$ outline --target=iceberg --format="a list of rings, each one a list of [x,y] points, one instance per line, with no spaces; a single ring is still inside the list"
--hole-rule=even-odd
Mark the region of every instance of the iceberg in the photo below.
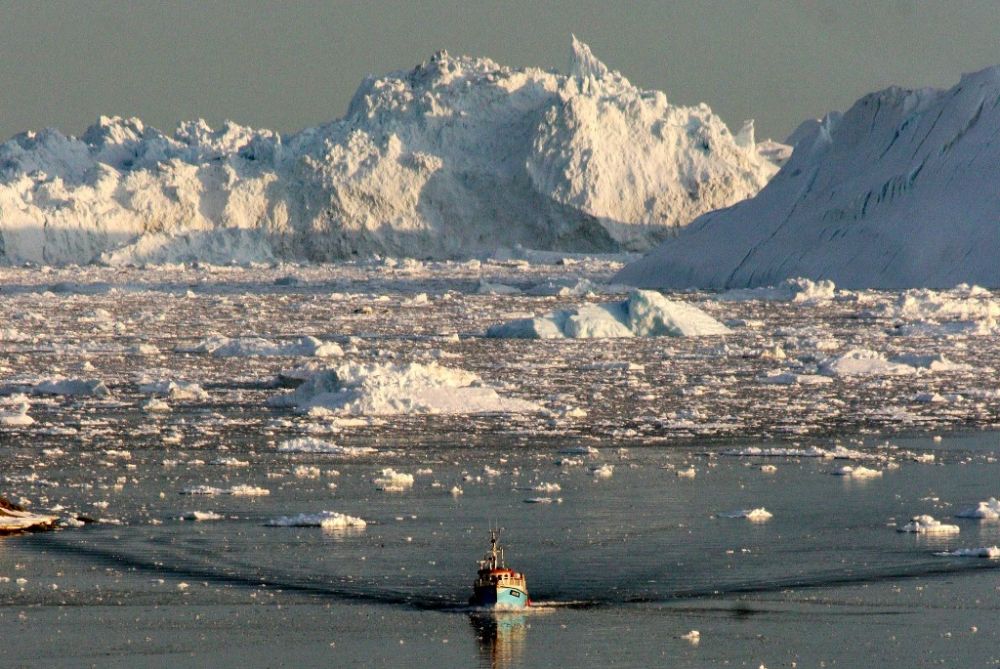
[[[702,216],[646,256],[627,266],[612,280],[645,288],[681,288],[726,289],[775,285],[790,277],[831,280],[843,288],[948,288],[962,282],[1000,288],[1000,265],[996,261],[996,249],[1000,247],[1000,198],[995,187],[1000,163],[1000,146],[994,135],[1000,124],[1000,65],[966,75],[950,90],[890,88],[864,96],[845,113],[833,113],[796,131],[793,154],[777,175],[753,198]]]
[[[356,363],[351,362],[327,369],[320,369],[305,373],[305,380],[294,391],[273,397],[268,402],[273,406],[288,406],[316,415],[338,415],[369,416],[403,414],[533,413],[542,410],[538,405],[525,400],[502,397],[475,374],[464,370],[449,368],[433,363],[428,364]]]
[[[493,338],[527,338],[534,339],[593,338],[724,335],[731,332],[727,327],[695,306],[667,298],[655,291],[631,290],[626,301],[594,305],[588,304],[570,310],[556,311],[540,317],[519,319],[489,327],[485,336]]]
[[[171,135],[133,118],[102,117],[78,138],[50,129],[25,132],[0,145],[0,262],[51,264],[103,262],[115,265],[201,261],[217,264],[290,260],[323,261],[371,254],[432,258],[484,255],[514,246],[580,252],[646,250],[701,214],[728,206],[758,192],[778,169],[768,157],[780,154],[780,147],[756,145],[751,136],[736,137],[707,105],[672,105],[663,92],[640,89],[599,61],[585,44],[573,38],[569,73],[506,67],[491,60],[439,52],[413,69],[364,79],[342,118],[289,135],[227,122],[215,130],[202,120],[181,123]]]

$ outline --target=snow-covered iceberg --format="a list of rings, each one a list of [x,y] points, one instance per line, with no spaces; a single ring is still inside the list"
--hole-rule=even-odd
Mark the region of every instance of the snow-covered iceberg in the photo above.
[[[356,363],[351,362],[333,368],[311,371],[294,391],[271,398],[272,406],[289,406],[318,415],[328,413],[339,415],[446,414],[503,413],[528,413],[540,411],[540,406],[525,400],[501,397],[495,389],[485,384],[476,374],[463,370],[445,367],[434,363],[427,364]]]
[[[994,140],[1000,121],[1000,65],[964,76],[951,90],[889,88],[860,98],[844,115],[833,113],[797,132],[793,157],[756,197],[729,208],[706,214],[642,259],[624,268],[613,280],[642,287],[723,289],[772,285],[792,276],[832,280],[844,288],[950,287],[963,282],[1000,287],[1000,264],[995,261],[1000,244],[1000,196],[995,185],[1000,174],[1000,143]]]
[[[706,104],[688,107],[669,103],[663,92],[642,90],[595,58],[588,47],[574,39],[570,74],[505,67],[485,58],[455,57],[442,51],[412,70],[367,78],[359,87],[344,118],[288,135],[226,123],[214,130],[203,121],[182,123],[171,136],[145,125],[140,119],[102,118],[77,139],[52,129],[20,134],[0,146],[0,262],[79,263],[101,260],[114,264],[198,260],[216,263],[301,259],[318,261],[373,253],[423,257],[467,256],[515,246],[578,251],[646,250],[702,213],[725,207],[756,193],[778,169],[767,157],[777,155],[770,144],[758,151],[751,130],[735,137]]]
[[[519,319],[489,327],[486,333],[487,337],[506,338],[555,339],[562,338],[605,338],[643,336],[695,336],[728,334],[730,329],[700,309],[687,303],[671,300],[654,291],[632,290],[625,301],[600,304],[588,304],[569,310],[556,311],[539,317]]]

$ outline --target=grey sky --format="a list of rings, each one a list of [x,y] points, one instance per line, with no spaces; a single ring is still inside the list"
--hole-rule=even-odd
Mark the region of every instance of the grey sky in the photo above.
[[[24,130],[52,126],[77,134],[101,114],[134,115],[168,131],[180,120],[204,117],[213,125],[224,119],[288,132],[339,117],[364,74],[412,67],[438,49],[491,57],[507,65],[567,69],[571,32],[590,44],[597,56],[640,86],[664,90],[672,102],[707,102],[733,128],[745,118],[756,118],[759,137],[783,138],[803,119],[848,106],[860,95],[889,85],[950,86],[961,73],[1000,63],[1000,2],[994,0],[935,2],[912,0],[739,0],[639,1],[543,0],[399,2],[79,2],[7,2],[0,5],[0,139]]]

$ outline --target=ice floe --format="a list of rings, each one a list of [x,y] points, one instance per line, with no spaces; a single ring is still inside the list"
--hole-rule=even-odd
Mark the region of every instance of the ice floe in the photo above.
[[[1000,500],[990,496],[989,499],[978,503],[976,507],[962,509],[954,515],[959,518],[972,518],[993,521],[1000,520]]]
[[[900,532],[927,534],[956,534],[960,532],[959,526],[955,525],[942,523],[926,513],[912,518],[910,522],[896,529]]]
[[[936,553],[936,555],[944,557],[963,557],[996,559],[1000,559],[1000,547],[994,546],[971,548],[955,549],[957,550]]]
[[[277,445],[277,451],[288,453],[317,453],[337,455],[348,457],[358,457],[375,453],[377,449],[367,446],[343,446],[330,441],[311,437],[304,437],[284,441]]]
[[[292,392],[272,398],[269,403],[276,406],[291,406],[318,416],[326,413],[356,415],[509,413],[536,412],[541,408],[530,401],[502,397],[475,374],[467,371],[440,366],[436,363],[411,363],[399,365],[391,363],[346,363],[338,367],[311,372],[298,388]]]
[[[720,517],[729,518],[744,518],[752,522],[765,522],[772,518],[773,514],[768,511],[763,507],[757,507],[759,508],[744,509],[718,514]]]
[[[0,534],[52,529],[59,520],[58,516],[34,513],[26,510],[21,506],[12,503],[6,499],[0,496]]]
[[[178,352],[210,354],[215,357],[270,357],[289,357],[298,356],[324,358],[343,356],[343,349],[336,342],[325,342],[310,336],[303,337],[288,341],[279,341],[258,337],[231,338],[215,336],[203,340],[193,345],[178,347]]]
[[[860,466],[844,466],[836,469],[832,473],[836,475],[854,479],[865,479],[878,478],[883,476],[883,471],[865,467]]]
[[[0,397],[0,427],[25,427],[33,425],[35,421],[28,413],[31,407],[29,400],[24,394],[20,393],[5,397]]]
[[[520,319],[492,326],[486,332],[487,337],[502,338],[556,339],[561,338],[593,338],[724,335],[730,332],[727,327],[700,309],[687,303],[669,299],[654,291],[632,290],[624,302],[584,305],[571,310],[557,311],[541,317]]]
[[[315,514],[308,514],[304,513],[292,516],[283,516],[269,520],[266,525],[273,527],[318,527],[324,530],[336,530],[363,529],[367,526],[367,522],[361,518],[352,516],[338,512],[323,511]]]
[[[391,468],[384,468],[372,481],[375,485],[377,489],[386,492],[404,492],[414,486],[414,476],[411,474],[398,472]]]

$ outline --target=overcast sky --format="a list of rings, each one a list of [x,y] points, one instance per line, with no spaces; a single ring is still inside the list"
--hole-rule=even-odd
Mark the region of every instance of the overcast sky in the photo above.
[[[1000,2],[994,0],[921,1],[917,0],[657,0],[610,1],[565,0],[350,2],[92,2],[78,0],[71,2],[4,2],[0,7],[0,138],[51,125],[76,135],[101,114],[135,116],[170,131],[178,121],[202,117],[214,124],[225,119],[289,132],[341,116],[363,75],[413,67],[437,50],[488,56],[506,65],[567,69],[571,32],[590,44],[596,55],[641,87],[664,90],[673,103],[707,102],[734,129],[746,118],[756,118],[759,137],[784,138],[801,120],[848,107],[859,95],[894,84],[910,87],[954,85],[961,73],[1000,63]]]

